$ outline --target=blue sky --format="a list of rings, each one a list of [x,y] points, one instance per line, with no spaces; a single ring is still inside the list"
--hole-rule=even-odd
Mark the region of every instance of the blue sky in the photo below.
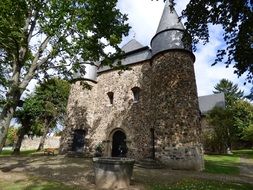
[[[196,57],[195,67],[195,71],[198,93],[199,96],[205,95],[212,94],[213,89],[214,85],[218,83],[222,78],[230,79],[234,84],[238,84],[240,89],[244,90],[245,94],[248,94],[251,86],[251,84],[243,85],[245,77],[241,77],[239,78],[233,73],[234,71],[233,67],[225,68],[224,64],[220,63],[215,66],[211,66],[215,59],[217,49],[221,48],[224,44],[222,37],[222,28],[219,26],[210,26],[210,42],[205,45],[198,45],[198,50],[194,53]],[[134,38],[138,41],[144,45],[150,46],[150,41],[155,33],[158,26],[161,15],[163,10],[164,4],[163,0],[155,1],[157,0],[119,0],[118,6],[122,13],[128,14],[129,22],[131,29],[128,37],[125,37],[122,43],[123,44],[127,43],[130,39]],[[180,15],[181,11],[185,8],[189,0],[176,0],[176,12]]]

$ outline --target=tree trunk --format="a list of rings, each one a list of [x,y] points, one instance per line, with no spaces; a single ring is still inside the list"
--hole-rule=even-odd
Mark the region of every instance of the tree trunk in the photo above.
[[[16,155],[20,154],[20,150],[22,143],[23,140],[26,133],[30,128],[30,126],[25,126],[21,127],[21,128],[19,132],[18,139],[14,147],[13,153],[11,154]]]
[[[41,138],[39,146],[37,150],[38,151],[40,151],[44,149],[44,145],[46,137],[49,132],[50,126],[48,121],[46,119],[45,124],[45,128],[43,132],[43,134]]]
[[[20,91],[16,91],[12,93],[7,97],[7,102],[4,106],[0,116],[0,153],[1,153],[7,137],[7,135],[11,120],[12,119],[16,108],[18,104],[19,98],[20,100],[21,95]]]
[[[4,107],[2,112],[0,116],[0,153],[1,153],[5,143],[6,142],[7,134],[11,120],[13,116],[15,108],[15,106],[11,106],[13,107]]]

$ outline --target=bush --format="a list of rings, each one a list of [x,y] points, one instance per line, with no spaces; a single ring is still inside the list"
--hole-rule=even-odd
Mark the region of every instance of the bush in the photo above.
[[[5,146],[13,146],[14,143],[17,139],[17,135],[18,129],[12,126],[13,127],[10,127],[7,134],[7,138],[5,144]]]

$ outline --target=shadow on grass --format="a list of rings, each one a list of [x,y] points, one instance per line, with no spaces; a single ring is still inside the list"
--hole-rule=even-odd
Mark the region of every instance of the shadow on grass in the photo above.
[[[59,185],[56,183],[61,183],[68,186],[70,185],[75,187],[74,189],[84,189],[86,190],[95,189],[94,177],[92,164],[91,159],[70,158],[66,157],[58,156],[33,156],[31,157],[14,157],[12,161],[9,162],[10,158],[8,157],[4,157],[0,158],[1,165],[0,166],[0,170],[8,175],[15,175],[15,172],[19,172],[22,171],[25,175],[34,176],[38,178],[47,182],[41,186],[41,183],[38,187],[39,182],[35,180],[29,181],[29,183],[25,190],[32,189],[38,190],[57,189],[64,189],[60,187],[55,189],[54,185]],[[10,190],[16,190],[14,183]],[[73,189],[73,188],[66,187],[66,189]],[[16,188],[19,190],[23,188]],[[49,182],[53,180],[55,182]]]
[[[43,180],[34,178],[30,178],[25,180],[20,180],[4,182],[0,181],[0,189],[11,190],[59,190],[76,190],[80,188],[76,187],[73,187],[67,186],[61,183],[47,180]]]
[[[215,182],[207,180],[202,180],[189,179],[185,180],[182,180],[179,182],[173,184],[163,185],[160,184],[152,185],[153,186],[149,189],[152,190],[252,190],[252,186],[247,184],[243,184],[231,183],[230,184],[222,182]]]

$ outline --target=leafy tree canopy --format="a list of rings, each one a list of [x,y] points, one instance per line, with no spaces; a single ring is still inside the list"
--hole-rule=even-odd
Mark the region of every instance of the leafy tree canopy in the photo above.
[[[235,69],[235,73],[240,76],[246,72],[248,82],[252,82],[253,72],[253,26],[252,22],[253,18],[253,0],[242,0],[238,1],[224,0],[190,0],[190,1],[186,8],[182,13],[182,17],[186,17],[187,21],[185,24],[187,30],[191,35],[193,39],[193,44],[196,48],[196,44],[200,42],[206,43],[209,42],[209,24],[216,25],[221,25],[224,31],[223,36],[225,43],[225,48],[217,51],[217,57],[214,63],[223,62],[228,66],[232,64]]]
[[[236,100],[243,98],[243,96],[244,92],[240,90],[239,89],[237,84],[233,84],[233,82],[226,79],[221,79],[218,84],[217,83],[214,87],[215,90],[212,92],[216,93],[220,93],[223,92],[225,96],[226,104],[227,106],[231,106]]]
[[[232,109],[233,114],[234,126],[234,127],[239,129],[240,132],[241,130],[241,134],[238,135],[240,135],[242,140],[247,140],[253,142],[253,105],[247,101],[239,100],[238,102],[237,100]]]
[[[17,138],[18,129],[12,126],[11,128],[10,126],[10,128],[7,135],[7,139],[5,145],[8,146],[12,146],[15,142]]]
[[[0,117],[0,151],[1,151],[8,129],[11,120],[22,94],[32,79],[45,77],[49,78],[56,75],[70,79],[72,72],[77,70],[80,66],[80,57],[84,61],[97,61],[102,60],[102,64],[109,64],[111,59],[121,55],[118,45],[121,41],[123,36],[128,34],[129,26],[125,23],[127,19],[126,15],[121,14],[116,7],[117,0],[97,1],[99,0],[73,0],[69,1],[57,0],[0,0],[0,7],[0,90],[6,90],[2,94],[5,100]],[[116,50],[115,53],[105,53],[105,47],[111,47]]]
[[[212,147],[207,147],[213,149],[210,151],[221,153],[226,153],[227,149],[227,148],[231,148],[231,144],[235,136],[235,128],[233,128],[233,119],[231,119],[231,110],[217,107],[216,107],[208,113],[207,118],[208,123],[212,126],[212,128],[211,132],[205,133],[204,131],[204,146],[210,146]],[[211,133],[207,136],[206,133]]]
[[[224,109],[216,107],[208,113],[207,118],[208,122],[212,127],[212,131],[211,138],[204,140],[208,140],[212,139],[213,143],[208,143],[213,145],[212,149],[217,151],[223,154],[229,146],[230,149],[232,145],[236,145],[240,141],[248,141],[253,142],[253,138],[252,134],[253,130],[253,105],[246,101],[242,100],[236,100],[231,106]]]
[[[64,115],[66,112],[67,101],[69,96],[70,86],[69,82],[55,78],[53,78],[45,81],[35,89],[35,92],[27,98],[24,102],[22,109],[17,110],[16,114],[15,114],[18,118],[25,126],[29,125],[33,128],[37,135],[41,133],[39,128],[43,127],[45,119],[51,120],[52,126],[50,127],[54,127],[58,119],[59,120],[63,120]]]

